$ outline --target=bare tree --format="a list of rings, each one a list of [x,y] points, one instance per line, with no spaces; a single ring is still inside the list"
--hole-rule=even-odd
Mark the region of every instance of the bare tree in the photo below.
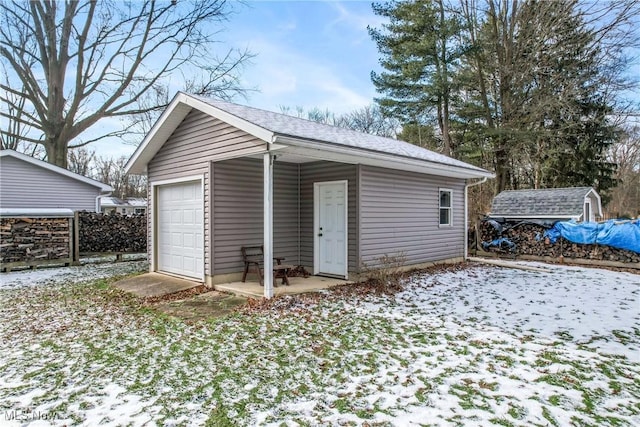
[[[378,105],[368,105],[348,113],[343,116],[345,123],[344,127],[370,134],[375,135],[393,138],[397,138],[400,127],[400,121],[394,118],[385,116]]]
[[[125,173],[125,166],[127,162],[127,158],[123,156],[116,159],[99,157],[95,158],[95,171],[93,177],[97,180],[112,186],[114,190],[113,189],[112,196],[123,198],[130,197],[146,197],[147,189],[147,184],[146,177],[129,175]]]
[[[30,127],[23,123],[24,110],[26,99],[19,97],[8,91],[4,91],[4,96],[8,101],[0,104],[0,117],[2,125],[0,128],[0,149],[9,149],[27,154],[31,156],[39,155],[38,145],[41,141],[30,138]],[[10,84],[9,83],[5,69],[4,76],[6,85]]]
[[[358,131],[369,134],[396,138],[400,127],[399,120],[385,116],[379,106],[375,105],[370,105],[342,114],[336,114],[327,109],[323,110],[317,107],[307,110],[301,106],[297,106],[294,110],[290,107],[281,105],[280,108],[281,113],[319,123]]]
[[[85,147],[81,147],[76,149],[70,150],[68,152],[68,162],[67,169],[73,172],[87,177],[91,177],[92,173],[92,168],[95,157],[95,151],[90,151]]]
[[[611,190],[611,199],[607,207],[608,211],[618,216],[635,216],[640,215],[640,125],[636,124],[626,129],[620,142],[611,147],[609,154],[609,160],[617,165],[616,176],[617,186]]]
[[[104,137],[124,134],[128,128],[107,132],[92,138],[81,136],[101,119],[141,115],[161,109],[164,105],[140,102],[151,91],[175,81],[188,82],[198,94],[228,96],[242,91],[237,78],[238,67],[250,56],[247,52],[230,50],[219,58],[216,54],[216,37],[229,11],[227,0],[197,0],[186,2],[150,0],[126,3],[107,1],[84,0],[63,2],[49,1],[0,1],[0,59],[6,68],[6,82],[0,83],[0,101],[14,108],[20,107],[21,116],[17,117],[6,110],[0,110],[1,116],[15,120],[41,134],[43,139],[35,141],[46,149],[47,161],[66,168],[68,149],[84,146]]]

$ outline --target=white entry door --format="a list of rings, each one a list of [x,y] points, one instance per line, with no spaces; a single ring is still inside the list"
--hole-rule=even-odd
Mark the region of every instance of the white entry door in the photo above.
[[[203,197],[201,180],[159,186],[157,192],[157,246],[158,254],[157,258],[158,266],[156,270],[202,280],[204,268],[203,231]]]
[[[347,181],[335,181],[335,182],[314,183],[314,200],[315,234],[314,241],[315,245],[314,258],[314,264],[315,274],[323,274],[347,277],[347,249],[348,245],[347,236],[348,217],[347,208]]]

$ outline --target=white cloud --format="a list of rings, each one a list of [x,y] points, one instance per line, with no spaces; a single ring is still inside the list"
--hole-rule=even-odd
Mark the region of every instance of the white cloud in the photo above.
[[[339,2],[330,2],[328,3],[337,14],[337,17],[326,25],[325,31],[330,32],[349,30],[351,34],[357,35],[351,39],[351,44],[361,44],[370,40],[368,33],[368,27],[378,28],[382,26],[386,19],[375,14],[370,8],[363,11],[361,8],[353,9],[348,8],[345,3]]]
[[[327,108],[336,113],[343,113],[369,104],[371,100],[370,94],[363,94],[350,85],[348,80],[353,80],[352,76],[342,75],[337,67],[333,67],[331,62],[326,58],[322,58],[311,52],[299,52],[285,45],[274,43],[266,39],[260,39],[249,43],[251,49],[259,53],[253,61],[253,66],[245,73],[244,80],[258,88],[260,93],[249,95],[251,105],[272,110],[281,105],[292,107],[301,106],[307,108]]]

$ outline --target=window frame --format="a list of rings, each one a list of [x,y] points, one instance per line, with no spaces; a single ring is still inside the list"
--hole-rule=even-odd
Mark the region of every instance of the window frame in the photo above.
[[[438,195],[438,223],[439,227],[453,227],[453,190],[448,188],[439,188]],[[449,193],[449,207],[444,207],[441,205],[442,193]],[[442,210],[445,209],[448,211],[448,223],[441,223],[442,215]]]

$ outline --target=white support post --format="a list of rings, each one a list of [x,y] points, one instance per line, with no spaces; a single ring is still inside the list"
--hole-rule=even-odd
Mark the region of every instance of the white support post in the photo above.
[[[266,152],[263,157],[263,187],[264,227],[264,298],[272,298],[274,294],[273,283],[273,195],[273,165],[271,152]]]

